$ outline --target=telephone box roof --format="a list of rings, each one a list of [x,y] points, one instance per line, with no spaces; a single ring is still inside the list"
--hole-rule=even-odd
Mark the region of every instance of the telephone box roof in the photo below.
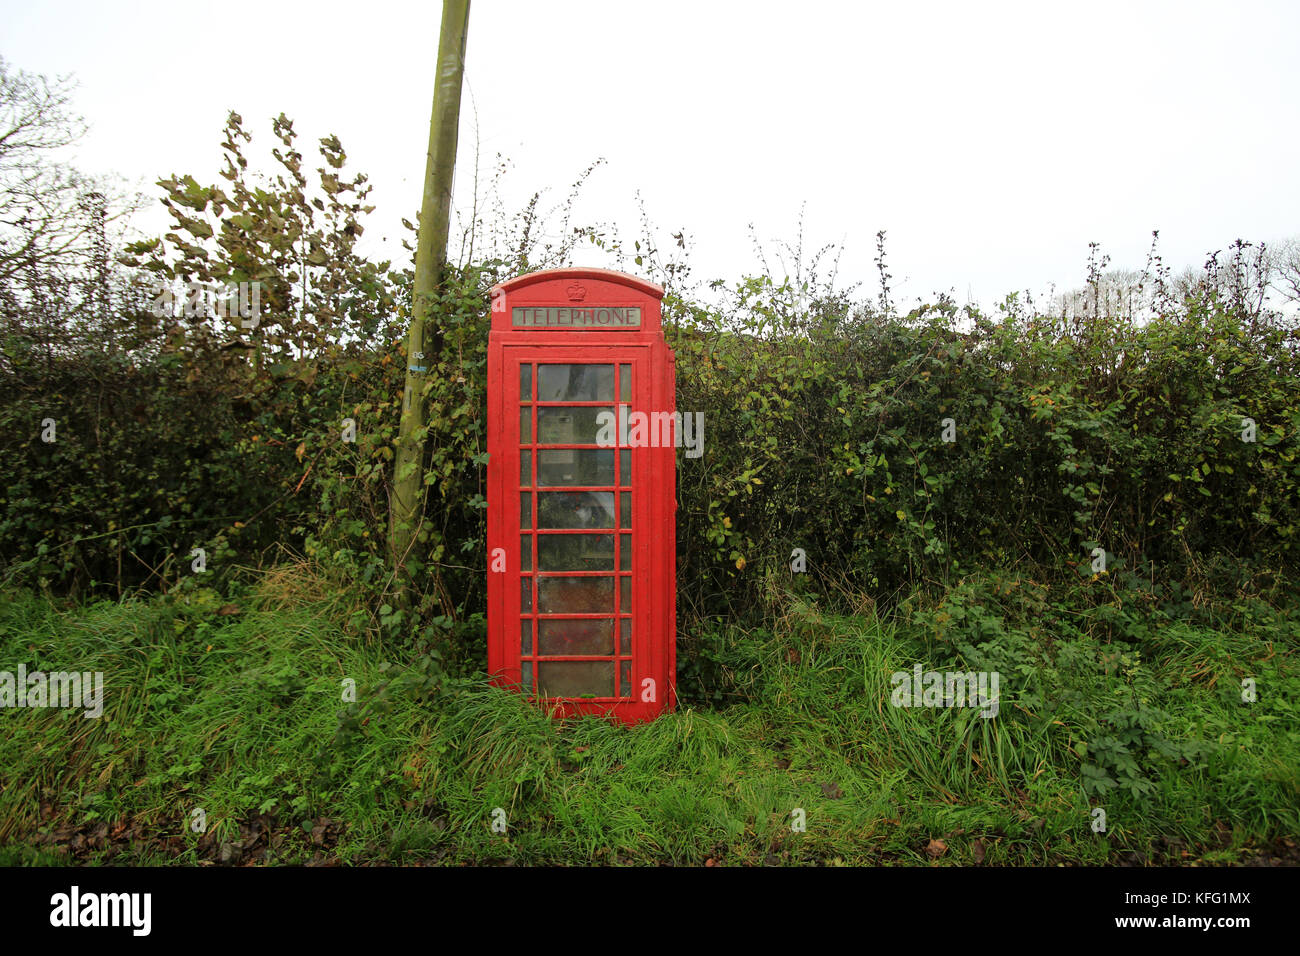
[[[655,284],[632,275],[612,270],[597,268],[565,268],[544,270],[524,274],[495,285],[493,291],[499,290],[510,293],[540,282],[557,279],[580,279],[597,280],[628,287],[661,300],[665,292],[663,288]]]

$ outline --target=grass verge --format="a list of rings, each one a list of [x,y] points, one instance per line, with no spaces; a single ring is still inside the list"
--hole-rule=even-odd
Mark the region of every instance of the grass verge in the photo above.
[[[347,637],[327,590],[293,603],[254,592],[236,608],[205,589],[151,600],[61,607],[31,593],[10,593],[0,605],[0,671],[100,671],[105,681],[103,716],[88,720],[80,709],[0,709],[0,863],[457,863],[987,864],[1225,863],[1294,857],[1300,825],[1299,615],[1261,606],[1225,608],[1223,620],[1150,608],[1120,618],[1046,599],[1029,584],[1007,575],[905,603],[895,615],[832,616],[797,600],[763,629],[720,628],[711,644],[730,682],[728,703],[714,709],[686,705],[650,724],[627,729],[596,718],[559,722],[479,677],[447,678],[427,659],[404,659]],[[999,714],[988,720],[971,708],[894,707],[892,674],[923,669],[1000,672]],[[1243,680],[1254,681],[1255,701],[1243,700]],[[343,700],[352,681],[357,702]]]

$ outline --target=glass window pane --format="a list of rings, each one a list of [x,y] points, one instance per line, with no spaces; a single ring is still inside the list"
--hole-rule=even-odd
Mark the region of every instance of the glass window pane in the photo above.
[[[632,611],[632,595],[631,580],[630,576],[624,576],[620,578],[620,592],[621,612],[628,613]]]
[[[538,452],[538,483],[543,486],[604,485],[612,486],[614,482],[614,451],[575,449],[545,450]]]
[[[521,529],[530,529],[532,517],[532,496],[531,492],[521,492],[520,499],[520,525]]]
[[[525,656],[531,656],[532,652],[533,623],[533,619],[521,619],[521,654]]]
[[[531,451],[525,450],[520,452],[520,485],[526,487],[532,485],[532,455]]]
[[[613,653],[613,619],[541,619],[538,628],[538,653],[542,655],[605,655]]]
[[[612,406],[571,406],[567,407],[541,406],[537,408],[537,443],[542,444],[600,444],[605,447],[614,447],[618,436],[617,420]]]
[[[619,570],[632,570],[631,543],[631,536],[626,534],[620,535],[620,545]]]
[[[630,449],[622,449],[619,453],[619,467],[620,479],[619,483],[624,486],[629,486],[631,483],[631,461],[632,453]]]
[[[544,577],[539,580],[539,610],[543,613],[589,613],[613,610],[614,598],[613,577]]]
[[[532,662],[524,662],[522,665],[522,683],[523,689],[527,692],[531,692],[533,684],[533,666]]]
[[[538,492],[538,525],[542,528],[600,529],[614,527],[614,492]]]
[[[620,672],[620,683],[619,696],[625,698],[631,696],[631,661],[625,661],[621,663]]]
[[[631,402],[631,364],[620,364],[619,376],[620,400],[626,402]]]
[[[520,535],[520,569],[523,571],[532,571],[532,542],[531,535]]]
[[[538,401],[612,401],[614,397],[614,365],[573,364],[569,365],[540,365],[538,373]]]
[[[520,444],[530,444],[532,441],[532,406],[520,407],[519,424]]]
[[[540,537],[538,543],[538,557],[539,571],[614,571],[614,544],[613,535],[564,534],[548,534]]]
[[[631,655],[631,641],[632,623],[631,619],[623,619],[620,623],[620,655]]]
[[[620,492],[620,528],[632,529],[632,496],[630,492]]]
[[[614,662],[545,662],[538,665],[539,694],[549,697],[612,697],[615,668]]]
[[[523,577],[521,580],[521,613],[530,613],[533,608],[532,577]]]
[[[520,365],[520,399],[525,402],[530,401],[532,397],[532,367],[529,363]]]

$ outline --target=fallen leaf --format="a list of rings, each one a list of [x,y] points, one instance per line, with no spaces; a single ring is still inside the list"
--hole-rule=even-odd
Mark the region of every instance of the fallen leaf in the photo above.
[[[841,788],[834,782],[819,784],[824,795],[830,799],[840,799],[843,795]]]
[[[976,839],[972,845],[972,853],[973,861],[977,864],[983,863],[986,857],[986,847],[983,839]]]
[[[946,843],[941,839],[931,839],[925,850],[926,854],[934,860],[946,853],[948,848]]]

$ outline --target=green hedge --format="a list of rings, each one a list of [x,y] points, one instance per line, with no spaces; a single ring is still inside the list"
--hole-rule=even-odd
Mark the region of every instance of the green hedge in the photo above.
[[[679,595],[682,625],[754,610],[792,587],[884,597],[917,583],[1027,562],[1049,574],[1091,576],[1094,548],[1105,549],[1108,570],[1231,588],[1295,570],[1299,472],[1300,394],[1296,332],[1277,317],[1243,316],[1208,292],[1144,323],[1101,316],[1072,328],[1007,309],[991,318],[941,302],[901,318],[840,300],[817,302],[794,314],[778,307],[786,291],[766,278],[745,282],[726,312],[667,299],[668,335],[677,355],[679,410],[705,414],[705,454],[694,460],[679,452]],[[350,343],[328,355],[269,364],[256,373],[243,354],[202,343],[126,356],[87,349],[53,358],[10,334],[0,388],[0,561],[10,579],[44,578],[53,588],[161,586],[189,573],[190,548],[208,542],[219,570],[256,559],[270,546],[286,545],[378,589],[384,585],[386,506],[404,360],[398,342]],[[428,600],[414,612],[462,624],[483,611],[486,291],[503,273],[492,263],[456,273],[440,307],[445,318],[431,354],[425,559],[413,568]],[[58,442],[40,441],[42,419],[58,421]],[[807,575],[790,570],[796,547],[807,553]],[[347,417],[356,423],[356,442],[340,440]],[[1245,417],[1255,421],[1255,441],[1242,440]],[[390,625],[408,626],[389,608]]]

